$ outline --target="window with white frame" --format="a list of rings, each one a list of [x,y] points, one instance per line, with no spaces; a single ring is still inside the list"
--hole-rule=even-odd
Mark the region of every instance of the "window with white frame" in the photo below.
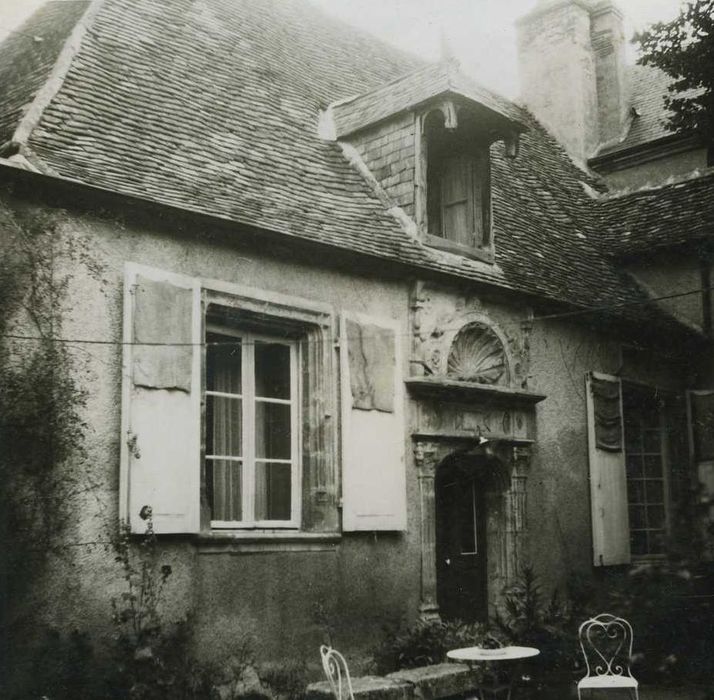
[[[300,484],[298,348],[296,340],[255,333],[232,327],[209,322],[206,327],[205,408],[205,467],[207,497],[211,513],[211,525],[215,528],[297,528],[300,524],[301,489]]]

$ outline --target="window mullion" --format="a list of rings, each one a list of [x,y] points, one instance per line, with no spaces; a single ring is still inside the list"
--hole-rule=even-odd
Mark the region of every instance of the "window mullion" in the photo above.
[[[249,335],[243,335],[244,351],[242,356],[243,382],[243,395],[244,399],[242,427],[243,431],[244,452],[243,471],[243,505],[244,519],[247,525],[255,523],[255,339]]]

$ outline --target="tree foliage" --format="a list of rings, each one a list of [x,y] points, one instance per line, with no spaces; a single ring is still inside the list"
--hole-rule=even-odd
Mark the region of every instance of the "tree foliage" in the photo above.
[[[670,112],[667,128],[675,132],[694,132],[703,136],[707,142],[714,143],[714,0],[693,0],[683,5],[678,16],[673,21],[656,23],[646,30],[635,35],[635,42],[639,44],[641,55],[638,63],[659,68],[672,77],[669,93],[665,98],[665,106]]]

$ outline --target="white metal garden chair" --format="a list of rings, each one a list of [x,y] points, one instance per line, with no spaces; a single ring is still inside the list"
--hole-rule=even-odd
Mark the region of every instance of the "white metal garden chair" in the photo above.
[[[579,641],[586,665],[587,675],[577,683],[578,698],[581,700],[583,690],[597,690],[626,689],[631,697],[639,700],[637,680],[631,675],[630,664],[632,655],[633,637],[632,627],[625,619],[604,613],[582,622],[579,629]]]
[[[344,656],[334,649],[324,645],[320,647],[320,652],[323,669],[336,700],[355,700],[349,670]]]

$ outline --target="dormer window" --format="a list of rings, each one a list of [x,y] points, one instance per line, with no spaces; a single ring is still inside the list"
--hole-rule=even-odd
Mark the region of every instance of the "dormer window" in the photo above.
[[[473,257],[490,261],[493,255],[491,228],[491,195],[489,142],[474,113],[464,109],[457,111],[452,102],[431,110],[422,117],[420,133],[420,170],[425,192],[420,224],[424,240],[428,245]]]
[[[428,240],[434,245],[452,244],[462,252],[462,247],[471,250],[491,251],[490,214],[490,163],[488,146],[480,136],[474,119],[464,112],[460,113],[458,129],[446,129],[444,115],[439,109],[429,113],[425,121],[424,135],[427,149],[426,178],[427,201],[426,234],[441,241]]]

